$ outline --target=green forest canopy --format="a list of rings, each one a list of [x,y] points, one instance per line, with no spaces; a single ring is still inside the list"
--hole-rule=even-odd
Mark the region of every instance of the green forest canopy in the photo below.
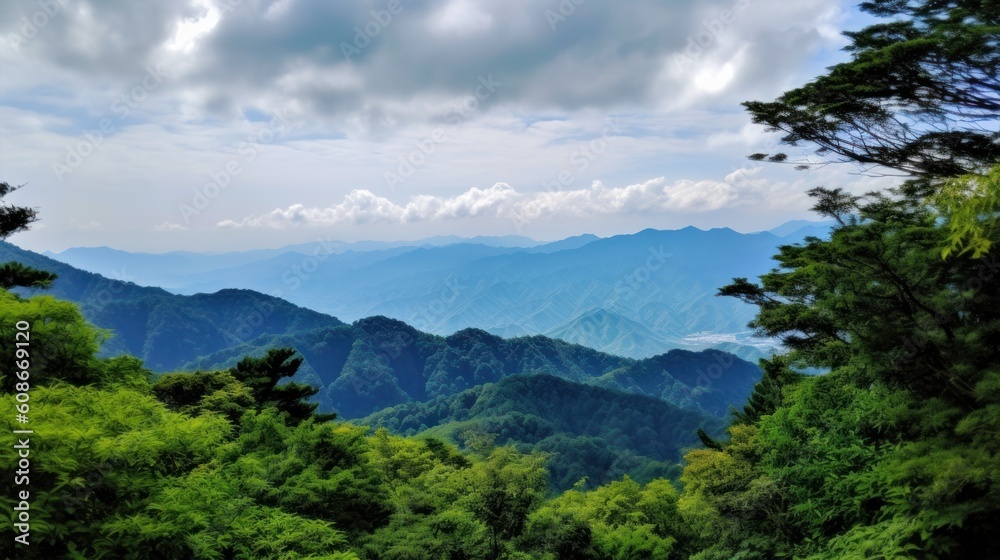
[[[32,485],[32,548],[22,557],[313,558],[765,559],[906,558],[962,559],[994,557],[1000,506],[1000,310],[996,258],[989,250],[997,238],[996,132],[997,54],[1000,10],[994,3],[872,0],[861,9],[893,20],[850,35],[852,62],[832,68],[828,84],[797,89],[755,116],[790,135],[788,142],[809,142],[863,166],[882,165],[912,173],[913,180],[896,191],[858,196],[833,189],[814,189],[817,211],[840,222],[830,239],[781,248],[778,268],[755,283],[739,278],[720,292],[759,305],[755,328],[785,339],[791,353],[764,363],[765,377],[723,438],[687,454],[680,490],[664,479],[641,485],[627,478],[587,491],[576,489],[548,496],[544,454],[521,454],[480,437],[464,455],[435,439],[416,440],[291,414],[230,372],[174,409],[156,398],[155,383],[136,358],[96,359],[97,331],[85,324],[71,304],[42,296],[24,300],[5,292],[0,300],[0,336],[11,341],[14,321],[26,320],[39,327],[33,354],[56,357],[37,365],[31,421],[39,436]],[[831,373],[805,378],[789,370],[799,365],[828,368]],[[0,468],[13,471],[12,454],[4,454]],[[3,415],[3,429],[14,429],[12,415]],[[934,132],[913,124],[937,122]]]

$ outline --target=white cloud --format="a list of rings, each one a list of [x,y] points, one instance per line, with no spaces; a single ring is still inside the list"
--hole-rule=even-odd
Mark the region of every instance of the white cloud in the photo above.
[[[295,225],[340,224],[335,234],[352,239],[449,234],[503,234],[513,230],[512,218],[535,217],[530,234],[552,239],[587,232],[612,234],[638,227],[726,226],[756,228],[805,215],[804,191],[815,185],[844,186],[857,181],[839,169],[795,175],[790,166],[768,166],[766,173],[744,170],[726,177],[750,152],[772,152],[775,136],[750,122],[739,101],[766,100],[819,74],[840,56],[843,2],[758,0],[638,0],[627,4],[584,2],[554,31],[545,17],[546,6],[531,1],[441,0],[402,3],[405,10],[373,23],[372,13],[387,8],[387,0],[350,3],[309,0],[183,0],[163,2],[73,0],[15,52],[1,44],[0,118],[9,132],[0,139],[6,181],[31,184],[17,200],[42,210],[48,228],[24,233],[15,240],[43,250],[77,244],[129,246],[137,250],[253,248],[300,241],[313,233]],[[229,185],[187,224],[191,232],[220,225],[234,228],[200,236],[182,234],[180,207],[233,159],[242,166]],[[448,138],[392,193],[386,178],[439,126]],[[115,128],[71,174],[56,175],[52,168],[107,118]],[[295,110],[294,127],[258,149],[252,138],[265,118],[289,107]],[[0,21],[17,22],[39,10],[36,0],[0,1]],[[346,60],[341,43],[355,44],[358,27],[376,30],[359,53]],[[612,115],[622,128],[600,151],[594,147]],[[136,90],[159,63],[170,74],[154,88]],[[488,75],[501,84],[484,102],[472,97]],[[736,3],[748,5],[734,20],[717,23]],[[475,100],[479,106],[470,112],[459,105]],[[125,97],[128,115],[118,111]]]
[[[155,226],[154,229],[156,231],[185,231],[189,228],[181,224],[174,223],[168,222],[163,223]]]
[[[217,223],[219,228],[321,226],[431,222],[476,217],[490,217],[525,220],[560,217],[584,218],[605,215],[624,215],[646,212],[706,212],[752,204],[784,194],[802,194],[802,188],[784,183],[773,183],[758,177],[762,167],[735,170],[720,180],[682,180],[670,183],[663,177],[623,187],[608,187],[596,180],[590,188],[547,192],[520,193],[508,184],[498,183],[487,189],[474,188],[451,198],[423,194],[412,197],[407,203],[401,205],[366,190],[353,190],[341,203],[324,208],[317,208],[296,204],[259,216],[250,216],[237,220],[224,220]]]
[[[487,31],[492,26],[493,16],[481,10],[472,0],[452,0],[442,9],[432,16],[430,24],[431,28],[441,34],[472,35]]]
[[[774,0],[730,0],[662,2],[638,0],[626,7],[596,2],[583,3],[553,32],[543,7],[526,0],[498,3],[481,0],[440,0],[422,3],[402,2],[403,10],[388,17],[384,2],[330,3],[284,0],[229,2],[190,0],[166,3],[75,0],[12,60],[9,74],[23,74],[28,85],[54,87],[53,77],[72,83],[65,89],[75,97],[102,99],[106,90],[127,91],[147,64],[162,63],[174,71],[169,86],[171,98],[193,117],[232,118],[241,115],[241,109],[280,100],[302,106],[319,124],[339,130],[360,113],[419,112],[429,99],[448,99],[471,93],[478,75],[492,72],[504,83],[503,96],[494,103],[517,105],[528,110],[637,107],[660,108],[681,100],[775,88],[775,73],[788,73],[801,65],[813,50],[837,39],[831,31],[840,11],[822,0],[803,0],[794,6]],[[0,21],[19,21],[23,11],[12,2],[0,3]],[[661,73],[687,56],[690,68]],[[743,6],[732,21],[722,16],[737,5]],[[358,50],[348,60],[342,52],[344,44]],[[752,68],[764,56],[767,72]]]
[[[308,208],[301,204],[294,204],[285,209],[276,209],[266,215],[246,217],[239,221],[223,220],[216,225],[221,228],[240,227],[265,227],[280,228],[292,226],[317,226],[343,224],[403,223],[472,217],[483,215],[498,215],[505,202],[518,195],[512,188],[502,182],[487,189],[473,188],[458,196],[449,198],[427,195],[417,195],[402,207],[365,189],[353,190],[341,203],[325,208]]]

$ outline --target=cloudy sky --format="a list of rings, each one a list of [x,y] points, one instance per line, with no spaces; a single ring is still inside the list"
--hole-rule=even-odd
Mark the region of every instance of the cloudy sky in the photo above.
[[[277,246],[331,236],[341,239],[416,239],[432,235],[525,235],[538,239],[555,239],[587,232],[604,235],[696,225],[752,231],[809,216],[806,189],[818,185],[866,188],[850,167],[832,166],[806,173],[747,161],[746,154],[773,148],[775,137],[750,124],[739,103],[751,99],[770,99],[844,59],[842,31],[864,23],[849,2],[823,0],[368,0],[349,2],[307,0],[19,0],[0,3],[0,66],[0,181],[28,185],[9,201],[40,208],[42,222],[9,240],[34,251],[101,245],[141,251],[246,249]]]

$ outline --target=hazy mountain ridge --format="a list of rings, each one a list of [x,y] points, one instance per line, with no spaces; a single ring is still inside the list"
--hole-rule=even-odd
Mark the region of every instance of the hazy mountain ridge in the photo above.
[[[244,355],[260,355],[269,348],[294,347],[306,360],[296,378],[322,388],[317,398],[324,410],[334,410],[346,417],[359,417],[390,406],[456,393],[520,373],[543,373],[578,382],[591,383],[660,398],[679,405],[724,415],[728,404],[739,404],[738,399],[715,388],[699,387],[690,381],[698,376],[694,371],[649,365],[655,362],[611,355],[587,347],[537,335],[505,339],[479,329],[464,329],[445,337],[427,333],[404,322],[382,316],[368,317],[347,325],[336,318],[295,306],[283,300],[247,290],[227,289],[216,293],[183,296],[106,278],[74,268],[8,244],[0,245],[0,260],[14,260],[60,275],[47,294],[77,302],[86,318],[101,328],[112,329],[116,335],[102,349],[103,355],[130,354],[142,357],[153,370],[229,368]],[[635,366],[659,376],[659,382],[647,387],[634,384],[629,374]],[[690,353],[692,365],[705,371],[717,361],[716,353]],[[736,375],[731,393],[745,399],[753,385]],[[674,352],[654,360],[662,365]],[[469,246],[457,246],[452,251],[469,251]]]
[[[77,303],[85,318],[97,326],[112,331],[112,336],[103,346],[101,355],[131,354],[141,358],[155,371],[173,370],[197,358],[257,337],[263,333],[285,334],[339,326],[344,323],[334,317],[294,305],[284,300],[248,290],[228,289],[211,294],[175,295],[159,288],[150,288],[89,273],[7,243],[0,243],[0,261],[11,260],[58,274],[58,278],[48,290],[17,290],[23,293],[45,294]]]
[[[816,222],[796,221],[774,229],[785,236],[770,233],[742,234],[726,228],[704,231],[692,227],[669,231],[651,230],[605,238],[586,235],[531,246],[527,238],[439,238],[390,247],[393,243],[367,242],[350,244],[321,242],[287,247],[287,252],[234,266],[184,275],[163,276],[171,290],[186,293],[236,287],[277,294],[293,303],[352,321],[372,315],[394,317],[431,333],[446,335],[470,327],[508,336],[543,334],[636,358],[650,357],[676,347],[698,349],[716,345],[685,339],[694,333],[743,333],[754,309],[730,298],[715,298],[716,289],[736,276],[753,277],[769,270],[777,247],[829,229]],[[136,269],[117,261],[124,273]],[[80,261],[83,249],[70,252]],[[588,316],[597,309],[607,313]]]

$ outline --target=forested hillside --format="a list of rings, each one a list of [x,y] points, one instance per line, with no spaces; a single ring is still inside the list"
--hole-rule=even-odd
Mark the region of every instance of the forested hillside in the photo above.
[[[346,418],[357,418],[381,409],[412,401],[422,401],[457,393],[516,374],[543,373],[566,379],[660,398],[683,407],[700,409],[723,418],[731,407],[743,403],[760,376],[760,368],[720,351],[687,352],[674,350],[663,356],[639,361],[605,354],[588,348],[540,336],[506,339],[472,328],[444,337],[423,333],[401,322],[383,317],[371,317],[349,325],[286,336],[265,336],[189,363],[186,369],[207,369],[232,366],[244,355],[258,355],[268,348],[295,347],[304,358],[304,367],[296,379],[322,388],[316,397],[323,410],[336,411]],[[633,382],[641,376],[646,382]]]
[[[300,558],[351,559],[463,557],[497,559],[520,553],[542,558],[582,546],[601,556],[623,554],[630,558],[661,558],[689,537],[677,508],[678,491],[662,478],[642,486],[626,476],[589,494],[579,492],[589,484],[573,476],[594,470],[592,449],[604,439],[673,461],[679,456],[669,445],[695,441],[698,426],[718,428],[722,422],[645,397],[628,395],[545,376],[516,376],[481,389],[481,409],[507,414],[501,421],[518,418],[515,409],[528,411],[563,433],[525,453],[493,443],[504,427],[484,424],[463,432],[464,453],[434,437],[410,439],[338,422],[316,412],[316,404],[305,401],[317,390],[288,380],[300,365],[292,350],[273,350],[258,358],[244,358],[228,369],[155,376],[135,357],[99,358],[96,353],[102,333],[85,322],[74,305],[45,295],[26,299],[6,291],[0,294],[0,336],[13,341],[17,332],[28,333],[29,348],[2,347],[3,359],[30,361],[29,375],[0,374],[0,388],[7,400],[24,393],[21,422],[6,414],[0,421],[7,430],[31,428],[21,444],[30,446],[30,485],[20,499],[29,505],[17,524],[4,514],[0,529],[31,544],[17,548],[16,558],[108,557],[121,558]],[[602,474],[609,481],[636,463],[637,455],[608,448],[601,458],[619,463]],[[577,488],[552,501],[548,471],[561,475],[555,486]],[[648,460],[638,468],[645,479],[670,469]],[[15,472],[20,456],[9,452],[0,456],[0,468]],[[592,434],[587,441],[568,441],[567,433]],[[558,521],[570,511],[579,516],[571,526]],[[5,538],[0,551],[9,556],[15,544]],[[21,502],[4,500],[8,513]],[[636,424],[647,421],[653,427],[636,430]],[[600,544],[590,543],[590,534],[600,535]]]
[[[261,356],[268,348],[295,347],[304,359],[295,379],[320,387],[316,400],[324,411],[335,411],[346,418],[356,418],[389,406],[453,394],[518,373],[545,373],[567,379],[656,397],[684,407],[698,408],[720,417],[744,401],[761,373],[757,367],[719,351],[690,352],[676,351],[639,362],[541,336],[506,339],[472,328],[444,337],[424,333],[400,321],[374,316],[346,325],[334,318],[292,305],[282,300],[247,290],[223,290],[217,293],[181,296],[84,272],[3,242],[0,255],[58,274],[47,293],[77,302],[85,318],[109,332],[99,352],[106,357],[127,354],[141,357],[153,371],[192,370],[232,367],[245,355]],[[39,293],[39,289],[18,289],[23,293]]]
[[[567,490],[586,477],[588,489],[629,475],[640,482],[678,474],[676,466],[685,448],[701,445],[696,431],[700,428],[713,435],[719,434],[724,424],[721,420],[696,411],[677,407],[655,398],[628,394],[573,382],[546,375],[507,377],[495,383],[482,385],[455,395],[438,397],[424,403],[408,403],[389,408],[358,420],[358,424],[387,428],[394,433],[440,437],[458,444],[481,433],[491,434],[499,445],[513,445],[524,452],[539,451],[549,453],[550,481],[555,489]]]
[[[58,276],[45,293],[77,303],[86,320],[110,332],[101,348],[101,355],[110,356],[125,354],[141,357],[151,369],[158,371],[174,370],[195,359],[267,334],[289,334],[321,328],[330,328],[344,324],[336,318],[293,305],[284,300],[247,290],[223,290],[216,293],[179,296],[158,288],[151,288],[82,271],[54,260],[0,241],[0,261],[14,261],[53,273]],[[40,293],[35,289],[17,288],[22,293]]]
[[[682,407],[698,409],[721,418],[726,416],[732,408],[742,406],[755,385],[761,378],[760,368],[731,354],[717,350],[706,350],[699,352],[673,350],[665,354],[636,362],[623,368],[612,371],[595,380],[595,384],[605,387],[655,397]]]

